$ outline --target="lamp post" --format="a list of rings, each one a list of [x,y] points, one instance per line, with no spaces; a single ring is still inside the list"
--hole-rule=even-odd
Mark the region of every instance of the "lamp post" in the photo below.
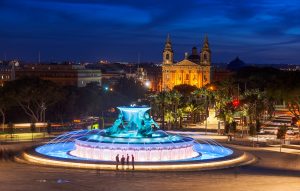
[[[45,117],[45,112],[47,108],[46,109],[45,103],[42,103],[41,107],[42,111],[41,119],[40,119],[44,124],[46,122]],[[39,132],[41,132],[41,128],[43,127],[39,127]]]
[[[41,118],[42,122],[45,122],[45,114],[46,108],[45,103],[42,103],[41,107],[42,111],[42,115]]]

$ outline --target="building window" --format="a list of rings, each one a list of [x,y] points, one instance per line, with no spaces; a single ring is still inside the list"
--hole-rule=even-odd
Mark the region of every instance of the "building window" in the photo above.
[[[169,56],[170,58],[169,54],[166,54],[166,60],[169,60]]]
[[[204,54],[204,60],[207,60],[207,54]]]
[[[189,80],[189,74],[186,74],[186,80]]]

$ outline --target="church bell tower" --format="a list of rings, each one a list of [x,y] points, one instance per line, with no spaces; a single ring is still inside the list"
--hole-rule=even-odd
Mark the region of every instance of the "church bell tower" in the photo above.
[[[170,40],[170,35],[168,34],[166,41],[164,50],[163,51],[163,65],[166,64],[173,64],[174,62],[174,54],[172,49],[171,38]]]
[[[211,65],[211,51],[210,49],[207,35],[206,34],[204,41],[203,47],[200,54],[200,64],[203,65]]]

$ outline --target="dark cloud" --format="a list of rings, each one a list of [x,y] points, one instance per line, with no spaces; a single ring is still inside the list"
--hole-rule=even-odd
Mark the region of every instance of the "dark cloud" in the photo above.
[[[284,62],[299,62],[300,56],[293,49],[300,49],[300,2],[296,0],[283,1],[271,0],[253,0],[249,1],[231,0],[164,0],[140,1],[130,0],[25,0],[0,0],[0,58],[4,51],[12,57],[34,60],[35,51],[42,48],[44,52],[44,59],[52,59],[95,60],[103,57],[108,59],[136,61],[137,54],[142,54],[142,60],[160,61],[164,41],[167,33],[171,33],[177,59],[181,59],[184,52],[189,51],[193,45],[201,46],[204,34],[209,34],[212,48],[214,53],[213,57],[214,61],[221,62],[227,61],[232,56],[242,55],[251,61],[264,62],[275,61],[279,58],[275,55],[289,55]],[[283,62],[283,56],[279,62]]]

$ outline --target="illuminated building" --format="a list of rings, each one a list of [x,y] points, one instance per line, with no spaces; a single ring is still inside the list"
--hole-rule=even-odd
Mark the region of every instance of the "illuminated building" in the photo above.
[[[16,78],[20,78],[26,76],[31,76],[37,77],[44,80],[49,80],[63,86],[70,86],[85,87],[88,83],[95,82],[101,84],[101,70],[93,69],[87,69],[84,65],[57,64],[26,64],[21,67],[15,71],[16,73]]]
[[[7,62],[1,61],[0,64],[0,86],[4,86],[4,84],[8,81],[14,80],[15,78],[15,68],[19,66],[19,62],[15,60],[11,60],[13,61]]]
[[[10,67],[6,65],[2,65],[1,63],[0,68],[0,86],[3,86],[5,82],[10,80],[11,78],[11,67]]]
[[[205,38],[203,46],[201,52],[198,54],[196,46],[192,50],[192,54],[188,56],[186,52],[184,60],[178,62],[174,62],[174,54],[171,41],[170,36],[168,35],[163,53],[162,74],[162,90],[171,90],[174,86],[184,84],[195,86],[199,88],[204,86],[210,82],[211,53],[207,36]]]

